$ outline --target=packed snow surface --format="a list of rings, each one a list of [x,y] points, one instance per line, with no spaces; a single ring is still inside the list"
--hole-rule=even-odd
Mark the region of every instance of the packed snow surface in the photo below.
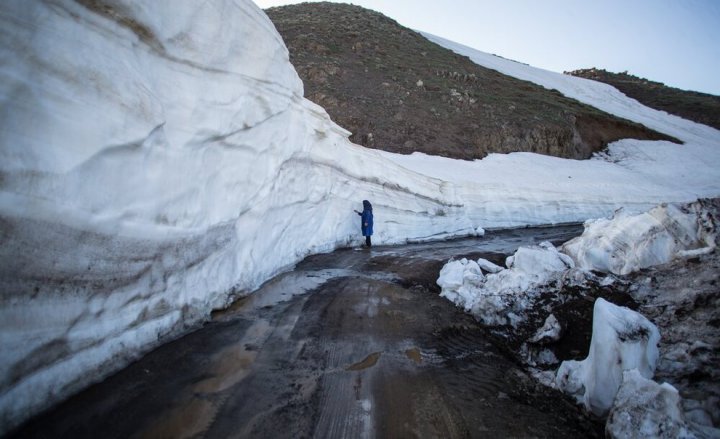
[[[268,18],[249,0],[138,2],[127,0],[99,2],[7,0],[0,3],[0,96],[3,116],[0,120],[0,279],[2,291],[0,311],[0,432],[116,369],[157,344],[207,319],[212,309],[221,308],[309,254],[361,242],[354,208],[365,198],[375,205],[375,243],[398,243],[484,233],[485,228],[582,221],[602,217],[620,207],[637,212],[664,201],[681,201],[720,194],[720,137],[718,131],[647,109],[610,88],[512,63],[508,74],[547,82],[564,93],[681,139],[687,143],[621,141],[611,146],[607,157],[586,161],[565,160],[531,154],[492,155],[481,161],[465,162],[416,154],[404,156],[367,150],[347,141],[349,133],[332,122],[323,109],[303,98],[302,84],[290,63],[287,50]],[[475,62],[496,63],[500,59],[474,51]]]

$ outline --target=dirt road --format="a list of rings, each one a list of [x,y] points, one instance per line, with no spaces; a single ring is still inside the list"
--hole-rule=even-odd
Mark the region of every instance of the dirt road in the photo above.
[[[157,349],[119,373],[77,395],[55,409],[30,421],[15,437],[189,438],[194,437],[219,438],[252,437],[276,438],[433,437],[602,437],[602,426],[585,418],[571,402],[534,382],[504,355],[502,347],[492,343],[478,323],[439,295],[435,282],[439,269],[450,256],[482,256],[499,263],[518,246],[544,240],[561,242],[580,232],[578,226],[493,232],[482,238],[366,250],[343,250],[307,258],[293,270],[270,281],[257,292],[214,316],[213,321],[197,331]]]

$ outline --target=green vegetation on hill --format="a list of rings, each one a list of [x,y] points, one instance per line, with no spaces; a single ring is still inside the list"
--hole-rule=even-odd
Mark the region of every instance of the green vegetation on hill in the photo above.
[[[291,60],[304,83],[306,97],[324,107],[335,121],[352,132],[351,141],[367,146],[402,153],[420,152],[464,159],[481,158],[492,152],[528,151],[570,158],[587,158],[613,141],[623,138],[654,139],[672,139],[638,124],[618,118],[530,82],[519,80],[479,66],[468,59],[431,42],[419,34],[376,12],[352,5],[331,3],[304,3],[265,10],[289,48]]]
[[[594,80],[612,85],[626,95],[649,107],[677,115],[686,119],[720,129],[720,96],[697,92],[684,90],[667,86],[662,83],[652,81],[632,75],[626,72],[614,73],[602,69],[592,68],[590,69],[582,69],[565,73],[575,76]]]

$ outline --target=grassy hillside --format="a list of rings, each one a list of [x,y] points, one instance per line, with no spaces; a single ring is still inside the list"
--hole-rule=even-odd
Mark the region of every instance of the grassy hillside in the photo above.
[[[331,3],[304,3],[265,10],[288,45],[292,62],[304,83],[306,97],[326,108],[333,120],[352,132],[351,141],[370,147],[403,153],[416,151],[464,159],[481,158],[492,152],[529,151],[570,158],[586,158],[611,142],[622,138],[670,139],[664,135],[632,122],[615,117],[529,82],[519,80],[479,66],[469,60],[429,41],[419,34],[376,12],[352,5]]]

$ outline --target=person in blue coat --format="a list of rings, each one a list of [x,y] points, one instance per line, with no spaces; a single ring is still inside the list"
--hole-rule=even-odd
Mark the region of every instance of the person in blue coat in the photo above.
[[[371,203],[367,200],[363,200],[363,211],[361,212],[354,210],[357,214],[361,216],[361,230],[363,235],[366,239],[366,246],[371,248],[371,236],[373,233],[373,216],[372,207]]]

